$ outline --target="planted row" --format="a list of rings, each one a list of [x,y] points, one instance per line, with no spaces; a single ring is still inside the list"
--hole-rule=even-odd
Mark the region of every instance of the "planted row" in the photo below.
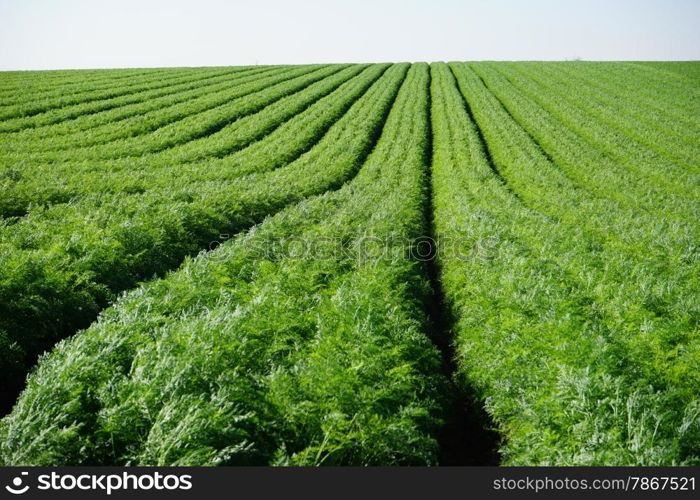
[[[8,151],[17,151],[30,150],[31,145],[38,151],[49,149],[59,149],[59,145],[66,147],[88,145],[91,140],[97,140],[98,132],[97,127],[103,125],[113,125],[122,120],[155,111],[220,90],[228,90],[240,83],[246,83],[252,75],[269,75],[265,69],[255,68],[254,69],[232,70],[213,73],[206,76],[196,75],[181,83],[171,85],[155,90],[133,94],[126,97],[130,102],[110,109],[75,115],[74,110],[65,111],[59,109],[54,112],[36,116],[31,120],[19,121],[13,125],[7,122],[3,123],[3,130],[7,130],[2,137]]]
[[[153,129],[154,124],[149,124],[152,130],[146,129],[147,133],[120,139],[106,140],[84,147],[76,147],[65,150],[50,151],[35,153],[22,153],[21,157],[29,163],[33,162],[88,160],[118,158],[126,156],[138,156],[163,150],[213,133],[242,117],[255,112],[272,102],[303,88],[337,71],[339,67],[327,66],[310,71],[306,68],[267,78],[258,78],[246,85],[236,85],[225,101],[220,96],[215,100],[210,98],[206,108],[195,112],[196,107],[188,103],[187,114],[179,119],[167,122],[157,128]],[[156,119],[162,124],[164,115],[158,115]],[[211,101],[220,103],[210,108]]]
[[[24,100],[28,96],[47,97],[59,95],[62,88],[69,92],[89,91],[121,83],[124,79],[140,78],[171,71],[176,68],[147,69],[142,68],[138,69],[88,70],[42,71],[13,71],[3,72],[0,76],[0,95],[8,100],[4,101],[9,104],[17,100]],[[198,70],[191,68],[181,68],[180,70],[195,72]]]
[[[0,330],[5,337],[6,352],[2,359],[2,372],[18,374],[2,381],[11,386],[3,392],[11,395],[15,389],[7,382],[17,382],[36,355],[58,340],[89,324],[100,310],[120,291],[133,287],[137,282],[176,267],[184,257],[205,248],[222,233],[233,234],[306,197],[337,188],[354,175],[374,143],[407,69],[407,65],[394,65],[328,131],[317,145],[293,162],[270,173],[246,176],[231,182],[212,181],[149,192],[140,195],[84,198],[78,202],[35,211],[15,223],[1,227],[0,262]]]
[[[54,96],[25,95],[20,102],[0,107],[0,119],[5,120],[30,117],[60,108],[65,108],[78,104],[81,110],[106,109],[120,102],[120,97],[136,92],[140,92],[163,87],[169,85],[171,81],[177,81],[187,76],[187,72],[183,75],[177,71],[151,74],[142,78],[132,78],[122,85],[108,85],[104,89],[96,91],[67,93],[58,93]]]
[[[221,91],[203,94],[196,99],[160,109],[131,117],[125,121],[111,122],[87,131],[89,138],[87,146],[66,151],[60,149],[61,141],[65,138],[61,137],[55,138],[56,151],[39,151],[34,154],[23,152],[20,158],[33,161],[64,160],[82,156],[82,151],[91,152],[90,145],[115,141],[119,139],[127,140],[132,137],[154,131],[163,126],[174,125],[180,120],[205,111],[225,108],[226,104],[232,100],[263,90],[267,87],[310,72],[319,68],[299,67],[244,73],[241,78],[233,78],[230,85],[224,87]],[[68,119],[82,115],[84,110],[75,110],[58,110],[59,117],[48,117],[46,122],[50,124],[65,119],[65,114],[69,113]],[[10,152],[2,157],[11,160],[19,158]],[[73,146],[70,137],[66,137],[69,146]],[[12,122],[7,122],[7,127],[13,126]],[[70,155],[70,151],[75,151],[74,157]]]
[[[686,82],[680,84],[670,75],[657,72],[652,68],[645,68],[633,63],[621,63],[623,70],[611,74],[608,64],[602,63],[585,63],[580,70],[592,81],[592,85],[609,89],[613,93],[634,93],[634,99],[638,99],[653,110],[663,116],[670,116],[682,123],[690,130],[700,124],[700,119],[696,114],[688,112],[690,103],[696,110],[700,93],[695,85]]]
[[[697,175],[667,162],[659,161],[659,157],[648,151],[635,151],[619,145],[620,139],[606,129],[605,125],[590,117],[560,103],[556,95],[550,94],[549,102],[541,104],[542,96],[536,101],[518,87],[529,83],[514,76],[510,81],[491,68],[479,65],[474,70],[512,118],[531,138],[537,147],[552,158],[562,173],[555,171],[552,175],[568,177],[567,183],[581,187],[581,193],[589,193],[594,198],[613,200],[617,204],[614,213],[625,210],[628,215],[621,217],[622,223],[629,223],[642,206],[646,209],[642,217],[651,220],[658,219],[679,221],[680,227],[688,230],[694,228],[687,220],[688,212],[696,212],[700,207],[696,201],[698,188]],[[669,173],[678,168],[677,177],[687,182],[679,182],[661,173],[661,165]],[[649,157],[657,159],[656,163],[649,161]],[[594,126],[599,130],[589,132]]]
[[[692,144],[697,131],[682,120],[678,120],[679,114],[669,112],[664,103],[669,100],[652,99],[640,96],[638,90],[644,87],[644,80],[638,80],[636,87],[628,87],[605,83],[588,74],[586,70],[576,71],[575,67],[557,65],[552,67],[544,67],[545,72],[559,77],[570,86],[576,88],[576,93],[587,96],[601,104],[609,105],[623,116],[633,117],[645,126],[657,130],[661,135],[662,145],[650,141],[651,146],[661,146],[668,140],[678,139],[686,145]],[[673,99],[676,103],[686,107],[693,106],[697,109],[698,103],[695,103],[684,94]],[[517,64],[519,69],[532,69],[531,64]],[[620,67],[615,73],[620,77],[625,76]],[[687,119],[691,113],[684,113],[680,116]],[[671,136],[666,139],[665,135]]]
[[[444,380],[440,375],[439,355],[424,333],[427,324],[422,304],[429,292],[420,264],[412,258],[406,245],[425,231],[428,136],[428,65],[418,63],[410,69],[378,142],[357,177],[339,191],[312,198],[282,212],[216,251],[188,261],[181,270],[133,291],[102,315],[99,321],[43,358],[14,410],[0,425],[0,461],[6,464],[259,465],[344,465],[435,464]],[[313,245],[313,252],[299,253],[286,251],[289,238]],[[328,251],[327,258],[317,258],[321,251]]]
[[[533,100],[597,149],[605,153],[613,160],[640,176],[662,185],[666,184],[671,192],[687,184],[700,185],[700,177],[691,171],[697,167],[694,160],[700,152],[698,145],[700,132],[686,128],[681,137],[668,130],[659,130],[658,125],[648,125],[634,117],[625,116],[624,109],[619,100],[600,103],[593,93],[586,95],[586,90],[578,92],[581,97],[571,96],[576,84],[552,75],[546,69],[536,74],[524,71],[518,66],[492,67],[499,72],[515,87]]]
[[[450,64],[457,82],[446,66],[434,67],[433,107],[433,187],[436,225],[439,236],[452,245],[440,254],[441,280],[456,321],[454,330],[461,380],[479,395],[504,436],[502,455],[507,463],[517,465],[610,465],[698,463],[700,452],[696,445],[700,431],[695,371],[700,351],[691,333],[699,311],[688,302],[697,289],[687,278],[697,271],[697,263],[668,267],[668,256],[632,237],[634,218],[622,224],[618,207],[591,196],[556,173],[550,161],[488,91],[481,80],[467,65]],[[684,251],[682,241],[668,242],[674,252]],[[682,284],[678,289],[668,288],[669,283]],[[457,84],[465,100],[461,102]]]
[[[6,175],[1,188],[0,214],[6,217],[24,215],[31,205],[48,205],[73,200],[86,195],[111,194],[118,197],[135,193],[139,194],[155,188],[169,190],[185,184],[194,190],[201,181],[225,181],[247,173],[267,171],[286,163],[310,147],[352,104],[388,66],[375,65],[368,68],[357,78],[346,81],[362,70],[363,66],[358,65],[349,67],[269,105],[258,112],[242,118],[212,134],[157,153],[140,157],[97,162],[86,160],[79,162],[64,162],[52,165],[25,166],[12,177]],[[195,165],[181,164],[189,160],[203,160]]]

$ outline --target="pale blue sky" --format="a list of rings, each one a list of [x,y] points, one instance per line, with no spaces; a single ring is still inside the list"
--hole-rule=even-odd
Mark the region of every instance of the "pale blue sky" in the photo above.
[[[510,60],[559,60],[579,57],[588,60],[700,60],[700,0],[416,0],[304,0],[292,1],[270,0],[237,1],[209,0],[0,0],[0,70],[31,69],[226,65],[365,61]]]

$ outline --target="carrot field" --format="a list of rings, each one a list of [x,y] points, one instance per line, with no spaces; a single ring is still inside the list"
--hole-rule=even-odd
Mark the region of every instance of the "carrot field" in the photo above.
[[[453,62],[0,72],[0,465],[700,465],[700,62]]]

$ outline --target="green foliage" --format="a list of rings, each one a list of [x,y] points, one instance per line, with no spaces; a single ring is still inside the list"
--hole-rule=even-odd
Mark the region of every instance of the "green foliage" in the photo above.
[[[216,250],[187,261],[180,270],[128,293],[90,328],[59,345],[41,360],[12,414],[2,421],[0,453],[5,464],[150,464],[167,465],[264,464],[318,465],[433,464],[436,458],[435,434],[438,428],[444,382],[440,374],[440,357],[424,332],[426,319],[421,305],[429,291],[420,265],[405,252],[406,242],[424,233],[425,159],[428,144],[427,65],[414,65],[400,90],[378,142],[356,178],[338,191],[315,197],[283,211]],[[319,259],[313,254],[293,255],[270,243],[294,236],[306,241],[342,241],[357,251],[368,236],[386,237],[392,248],[384,258],[368,260],[353,250]],[[278,248],[260,255],[258,248]],[[403,77],[405,65],[392,74]]]
[[[111,117],[113,111],[121,107],[150,98],[157,98],[179,88],[178,84],[182,78],[173,79],[162,75],[148,78],[156,82],[150,85],[134,85],[130,84],[123,87],[112,81],[107,84],[107,92],[100,92],[96,95],[92,91],[82,92],[61,87],[54,95],[38,95],[31,93],[21,97],[25,104],[7,106],[8,110],[19,107],[18,117],[3,120],[0,131],[5,134],[5,139],[11,143],[15,137],[22,141],[27,134],[32,135],[42,132],[48,132],[51,137],[56,130],[57,135],[66,130],[74,132],[80,129],[80,120],[88,120],[90,124],[107,123],[101,120],[103,116]],[[225,71],[224,78],[228,84],[241,80],[245,81],[259,74],[274,71],[267,68],[252,68],[242,67],[233,72]],[[195,75],[195,82],[201,85],[203,80],[207,84],[210,77],[208,73]],[[217,70],[211,74],[215,77],[222,72]],[[142,111],[143,105],[136,104],[137,109]],[[73,120],[79,120],[75,129]],[[28,105],[31,110],[21,110]],[[185,75],[187,80],[191,79],[191,75]],[[130,106],[126,111],[133,111]],[[7,134],[21,132],[15,135]],[[50,129],[43,128],[51,125]],[[133,116],[127,112],[126,116]]]
[[[313,83],[299,92],[283,97],[259,111],[240,118],[218,131],[201,138],[189,140],[160,152],[142,156],[137,160],[130,157],[119,160],[97,162],[90,160],[52,164],[24,165],[21,178],[9,177],[15,171],[10,169],[1,192],[5,200],[0,202],[0,214],[24,214],[31,205],[53,204],[76,199],[82,195],[100,193],[138,194],[156,187],[172,189],[178,180],[191,187],[194,183],[208,180],[225,181],[242,174],[274,168],[292,159],[309,146],[310,141],[319,137],[332,123],[332,119],[341,115],[380,74],[382,66],[372,66],[363,77],[346,82],[365,67],[357,64],[336,73],[337,68],[327,68],[305,79],[307,84],[320,76],[332,75]],[[270,148],[276,139],[275,147],[280,151],[273,165],[257,160],[253,162],[247,161],[258,150],[264,147]],[[297,129],[293,137],[286,133],[291,127]],[[258,139],[265,139],[251,148],[246,148]],[[232,155],[240,149],[247,149],[245,153]],[[247,103],[250,98],[243,98],[242,102]]]
[[[52,137],[45,151],[41,151],[41,141],[26,140],[19,134],[21,158],[29,163],[62,161],[78,159],[89,160],[127,156],[137,156],[146,153],[159,151],[186,141],[200,137],[233,121],[240,116],[259,110],[267,104],[328,74],[333,68],[313,66],[285,67],[265,71],[255,70],[230,79],[220,92],[205,92],[198,98],[182,102],[159,108],[155,111],[133,116],[126,120],[111,121],[103,126],[89,129],[89,133],[81,133],[77,142],[66,136]],[[18,156],[11,149],[4,157],[5,161],[16,160]],[[33,144],[38,148],[21,151],[28,144]],[[76,110],[75,115],[79,117],[83,110]],[[316,76],[309,79],[309,73]]]
[[[454,329],[462,382],[474,386],[505,438],[502,455],[508,464],[541,465],[689,464],[698,462],[698,380],[694,374],[698,365],[697,308],[691,297],[698,295],[698,283],[688,278],[698,270],[695,258],[682,263],[668,256],[693,250],[687,247],[698,227],[665,205],[646,190],[644,199],[615,163],[602,171],[593,168],[608,161],[595,149],[524,98],[492,70],[497,64],[433,65],[433,107],[435,219],[438,233],[460,243],[457,249],[441,256],[441,279],[456,320]],[[635,203],[620,193],[634,193],[641,198]],[[644,203],[657,209],[639,213]],[[558,101],[552,96],[546,107]]]
[[[327,101],[297,116],[286,126],[241,152],[243,168],[262,172],[228,180],[225,168],[213,170],[211,178],[200,183],[190,183],[183,179],[178,189],[176,183],[127,196],[122,193],[110,195],[95,194],[68,203],[38,208],[15,223],[0,227],[0,298],[0,328],[25,351],[24,371],[35,356],[58,340],[84,327],[120,292],[179,265],[186,256],[195,254],[219,239],[220,234],[233,234],[306,197],[337,188],[354,175],[373,145],[407,69],[407,65],[396,65],[388,70],[384,64],[369,68],[337,94],[329,96],[334,105],[329,106]],[[18,380],[4,379],[2,389],[10,392]],[[274,167],[262,168],[271,162]]]
[[[456,357],[453,383],[479,400],[502,435],[501,457],[507,465],[700,465],[700,232],[699,97],[697,63],[522,63],[342,65],[0,73],[0,378],[6,402],[13,401],[32,363],[43,351],[12,411],[0,423],[0,463],[11,465],[114,464],[147,465],[352,465],[435,464],[439,455],[437,440],[448,405],[448,384],[430,335],[450,335]],[[438,283],[430,284],[423,264],[408,249],[431,230],[438,243]],[[444,291],[448,332],[436,332],[425,311],[436,312],[434,285]]]

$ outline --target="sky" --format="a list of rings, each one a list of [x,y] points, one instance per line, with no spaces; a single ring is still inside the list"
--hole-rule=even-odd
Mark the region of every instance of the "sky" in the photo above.
[[[700,59],[700,0],[346,0],[245,0],[0,0],[0,70],[134,67],[202,66],[346,62],[477,60],[694,60]]]

